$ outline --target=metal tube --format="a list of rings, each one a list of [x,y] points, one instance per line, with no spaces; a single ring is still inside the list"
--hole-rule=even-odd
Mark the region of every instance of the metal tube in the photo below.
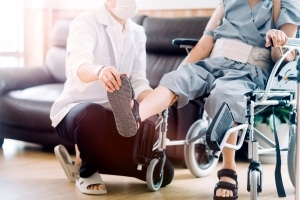
[[[297,76],[297,113],[297,126],[296,143],[296,174],[295,172],[296,176],[295,193],[295,198],[296,200],[300,200],[300,193],[299,195],[300,189],[299,175],[300,169],[300,152],[299,154],[300,146],[300,136],[299,138],[300,130],[299,124],[300,120],[300,114],[299,116],[300,107],[300,59],[298,59],[297,66],[298,73]]]

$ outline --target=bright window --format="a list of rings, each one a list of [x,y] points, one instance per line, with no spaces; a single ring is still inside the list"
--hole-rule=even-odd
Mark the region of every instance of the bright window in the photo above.
[[[23,45],[24,43],[23,15],[23,0],[11,0],[7,1],[0,1],[0,67],[20,67],[24,65],[24,60],[23,55],[24,49]]]

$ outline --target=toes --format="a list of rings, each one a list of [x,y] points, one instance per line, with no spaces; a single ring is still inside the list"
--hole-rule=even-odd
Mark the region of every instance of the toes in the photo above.
[[[216,192],[216,196],[223,197],[229,197],[233,196],[233,194],[231,190],[222,189],[218,189]]]
[[[86,188],[89,190],[105,190],[105,185],[101,184],[94,184],[96,185],[91,185]]]

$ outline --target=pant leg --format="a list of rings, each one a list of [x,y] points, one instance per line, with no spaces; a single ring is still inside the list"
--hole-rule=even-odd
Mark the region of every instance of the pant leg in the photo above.
[[[164,75],[160,81],[159,85],[167,88],[174,92],[178,97],[177,104],[177,108],[183,107],[191,100],[193,100],[207,96],[209,94],[210,88],[213,83],[215,79],[214,75],[210,71],[210,70],[202,65],[191,63],[182,65],[175,71],[170,72]]]
[[[103,143],[104,136],[107,131],[107,114],[108,111],[100,105],[92,103],[81,103],[70,110],[70,111],[56,128],[58,135],[64,139],[72,143],[77,144],[80,152],[80,156],[82,160],[82,165],[80,169],[80,176],[85,178],[90,176],[98,170],[100,164],[99,153],[101,151],[101,147]],[[114,124],[114,121],[110,122]]]
[[[224,73],[222,77],[217,78],[212,86],[212,89],[205,103],[205,109],[210,117],[214,117],[216,113],[219,109],[223,102],[225,102],[228,104],[233,116],[235,122],[241,123],[245,123],[246,118],[246,114],[247,100],[245,94],[249,92],[253,91],[258,88],[264,89],[267,81],[267,77],[268,73],[262,68],[247,64],[242,64],[236,63],[232,60],[233,64],[226,66],[222,73]]]
[[[101,173],[133,177],[146,181],[146,167],[142,171],[137,170],[137,166],[133,161],[133,150],[135,142],[135,137],[124,137],[119,134],[116,128],[113,113],[105,109],[101,105],[90,103],[83,103],[76,106],[70,111],[59,125],[55,128],[58,135],[67,141],[78,145],[82,161],[82,165],[80,169],[80,177],[88,177],[97,171]],[[164,170],[164,177],[163,184],[166,185],[172,181],[174,173],[173,166],[167,158]]]

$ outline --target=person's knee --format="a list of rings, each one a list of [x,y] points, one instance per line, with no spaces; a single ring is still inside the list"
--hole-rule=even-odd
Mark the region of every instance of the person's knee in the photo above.
[[[106,118],[106,110],[101,106],[97,104],[93,103],[85,103],[87,104],[83,104],[82,107],[80,114],[78,116],[78,121],[79,119],[81,123],[90,123],[97,122],[97,123],[102,120],[103,117]]]

